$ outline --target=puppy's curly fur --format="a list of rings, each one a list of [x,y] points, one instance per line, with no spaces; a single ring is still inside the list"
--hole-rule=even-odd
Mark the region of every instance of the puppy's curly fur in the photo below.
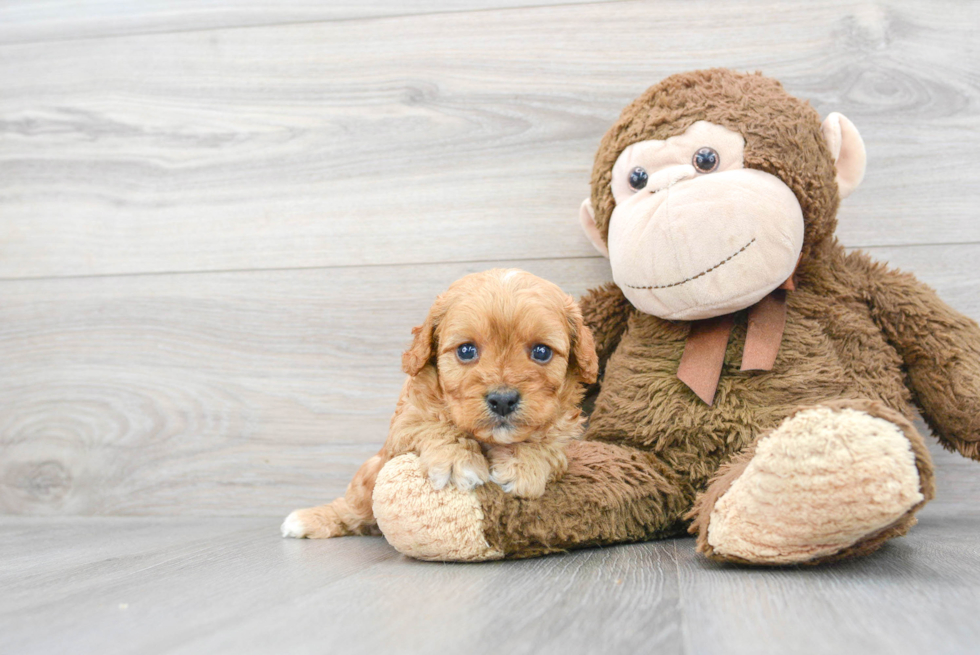
[[[423,325],[413,330],[414,341],[403,357],[403,368],[409,376],[400,395],[385,446],[357,471],[344,496],[327,505],[292,512],[282,526],[283,536],[322,538],[379,533],[372,509],[372,494],[377,474],[389,459],[410,452],[416,452],[432,485],[438,489],[450,484],[466,490],[491,480],[518,497],[540,497],[549,481],[559,479],[568,467],[563,445],[581,436],[583,419],[579,407],[585,385],[596,382],[598,362],[592,335],[575,300],[550,282],[516,269],[496,269],[463,277],[436,299]],[[512,402],[507,412],[493,410],[492,399],[503,392]],[[458,348],[470,344],[469,359],[461,359]]]

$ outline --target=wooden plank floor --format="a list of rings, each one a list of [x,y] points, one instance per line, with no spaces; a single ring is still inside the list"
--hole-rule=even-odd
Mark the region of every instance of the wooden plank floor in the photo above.
[[[381,538],[348,538],[324,541],[281,540],[271,519],[57,518],[0,517],[0,652],[13,654],[72,653],[422,653],[459,652],[479,654],[678,653],[824,653],[959,654],[980,652],[980,538],[980,514],[944,516],[926,509],[917,528],[873,556],[832,566],[767,570],[717,565],[695,555],[691,538],[582,551],[526,561],[456,565],[421,563],[399,555]]]

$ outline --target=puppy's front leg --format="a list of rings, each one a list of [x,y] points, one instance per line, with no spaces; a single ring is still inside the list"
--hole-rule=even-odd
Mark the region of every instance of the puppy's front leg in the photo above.
[[[567,469],[568,465],[563,443],[542,443],[525,442],[513,444],[495,446],[486,454],[491,463],[491,480],[498,484],[506,492],[525,498],[536,498],[543,495],[548,482],[560,479]]]
[[[478,442],[468,437],[457,437],[433,442],[424,442],[419,445],[419,456],[422,469],[435,489],[441,489],[450,483],[462,490],[470,490],[488,481],[490,476],[486,459]]]

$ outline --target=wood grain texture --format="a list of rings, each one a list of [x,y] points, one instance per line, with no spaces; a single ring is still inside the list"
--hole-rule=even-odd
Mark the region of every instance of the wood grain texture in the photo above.
[[[106,653],[172,653],[176,648],[221,626],[232,627],[242,620],[260,618],[265,610],[324,589],[348,576],[366,574],[379,562],[400,558],[382,539],[338,541],[327,550],[315,547],[300,549],[278,537],[271,521],[102,519],[22,521],[0,518],[0,549],[7,563],[0,574],[0,581],[5,591],[0,607],[0,651],[7,653],[97,652]]]
[[[772,654],[789,652],[836,653],[956,654],[976,652],[980,637],[980,625],[973,616],[980,603],[980,525],[977,518],[930,518],[928,506],[908,537],[892,541],[872,556],[822,567],[757,570],[714,565],[676,541],[681,596],[683,600],[683,630],[686,653]]]
[[[680,653],[677,577],[672,544],[662,541],[639,548],[595,549],[561,559],[543,559],[473,565],[434,565],[401,558],[345,580],[259,614],[245,625],[221,626],[206,637],[188,644],[176,652],[238,652],[242,650],[299,652],[312,642],[343,645],[342,651],[368,654],[402,652],[446,652],[509,653],[524,655],[587,652],[587,643],[609,653],[633,653],[643,650],[668,653]],[[269,633],[268,625],[289,625],[291,630]]]
[[[7,45],[0,47],[0,278],[474,261],[588,256],[593,250],[574,226],[597,142],[623,106],[650,84],[671,73],[710,65],[763,70],[822,112],[843,111],[860,127],[869,148],[869,172],[864,185],[844,206],[840,235],[851,246],[980,242],[980,186],[962,154],[980,150],[980,4],[951,1],[774,3],[758,0],[719,4],[674,0],[523,8]]]
[[[0,44],[71,40],[139,34],[166,33],[328,21],[345,21],[370,18],[389,18],[423,14],[510,9],[531,6],[576,4],[576,0],[389,0],[368,3],[336,0],[278,3],[261,0],[145,0],[136,3],[123,0],[91,0],[81,3],[68,0],[5,0],[0,7]],[[590,0],[594,3],[618,0]]]
[[[664,655],[714,653],[975,653],[980,634],[975,612],[980,596],[980,516],[931,520],[928,507],[920,524],[873,556],[821,568],[754,569],[715,565],[695,555],[691,538],[588,550],[526,561],[454,565],[421,563],[399,556],[380,538],[358,537],[319,541],[281,539],[270,519],[0,518],[0,652],[27,655],[57,652],[156,653],[431,653],[435,652],[580,654],[653,652]]]
[[[0,282],[0,508],[0,512],[54,514],[275,516],[340,495],[358,466],[382,444],[402,380],[399,356],[436,295],[461,275],[491,267],[488,263],[30,280]],[[980,281],[972,273],[980,245],[891,248],[872,252],[919,275],[957,309],[980,319]],[[516,266],[553,280],[574,296],[610,278],[605,259],[497,262]],[[941,460],[940,499],[965,510],[980,505],[980,465],[950,454]]]

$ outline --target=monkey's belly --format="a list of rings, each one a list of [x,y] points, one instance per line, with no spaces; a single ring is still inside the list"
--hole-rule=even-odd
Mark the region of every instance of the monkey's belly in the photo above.
[[[912,411],[898,356],[867,317],[851,315],[846,317],[846,334],[841,334],[840,326],[791,311],[775,366],[771,371],[740,371],[745,332],[744,320],[737,323],[731,335],[715,400],[711,407],[699,399],[676,375],[688,329],[647,316],[633,322],[609,361],[585,438],[634,446],[654,453],[696,489],[702,488],[719,465],[799,408],[842,398],[864,398],[878,400],[909,417]]]

